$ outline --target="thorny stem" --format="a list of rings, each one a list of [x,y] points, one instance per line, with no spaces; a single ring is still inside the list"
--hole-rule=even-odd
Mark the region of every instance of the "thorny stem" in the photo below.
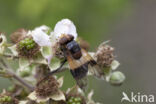
[[[4,65],[5,69],[9,75],[13,77],[13,78],[19,82],[29,90],[30,92],[34,90],[34,87],[28,83],[24,81],[21,77],[17,76],[16,74],[11,71],[12,70],[9,66],[9,65],[6,64],[3,59],[0,59],[1,63]]]

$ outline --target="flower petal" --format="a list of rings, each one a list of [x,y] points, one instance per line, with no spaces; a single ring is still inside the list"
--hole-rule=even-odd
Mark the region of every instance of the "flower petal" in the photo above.
[[[50,38],[47,33],[46,35],[46,31],[45,33],[42,28],[38,28],[34,29],[30,34],[32,35],[34,41],[40,46],[51,46]]]
[[[54,33],[57,37],[58,38],[63,34],[69,34],[74,36],[74,39],[78,38],[77,37],[76,27],[75,26],[71,20],[67,19],[64,19],[60,21],[55,25],[54,32]]]

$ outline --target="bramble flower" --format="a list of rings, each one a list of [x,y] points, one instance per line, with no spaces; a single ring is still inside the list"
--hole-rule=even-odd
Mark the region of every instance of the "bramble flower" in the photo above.
[[[50,38],[48,34],[48,32],[50,29],[50,28],[44,25],[42,26],[41,26],[37,28],[33,29],[35,30],[29,31],[28,35],[29,33],[33,38],[34,41],[40,46],[51,46],[51,43]]]
[[[62,19],[61,21],[57,22],[54,29],[54,33],[58,39],[61,35],[66,34],[70,34],[74,36],[74,39],[76,39],[78,35],[77,34],[76,28],[72,21],[68,19]]]
[[[21,57],[32,58],[33,57],[39,52],[39,48],[40,48],[34,41],[31,36],[26,36],[28,37],[25,37],[17,43],[16,47],[17,49],[18,55]]]
[[[5,35],[2,33],[0,33],[0,54],[4,54],[3,53],[5,49],[5,44],[7,40],[6,39]]]
[[[109,67],[114,59],[114,55],[113,54],[114,50],[115,49],[110,46],[105,43],[107,42],[104,42],[101,44],[100,45],[98,48],[97,52],[95,54],[96,59],[98,64],[102,67]]]
[[[119,67],[120,63],[116,60],[114,58],[113,51],[114,53],[114,48],[113,48],[110,46],[105,43],[107,43],[110,41],[105,41],[107,42],[102,42],[104,43],[100,44],[97,50],[97,52],[93,53],[95,52],[89,52],[89,53],[95,60],[100,67],[103,71],[104,73],[104,78],[107,82],[112,83],[114,83],[111,81],[112,73],[115,73],[112,71],[114,71]],[[93,75],[89,70],[88,75]],[[124,77],[120,78],[122,79],[121,83],[122,82],[124,81]],[[124,76],[123,72],[122,75],[120,74],[122,76]],[[119,78],[116,80],[120,80]],[[100,79],[104,80],[101,78],[100,78]],[[111,84],[114,85],[116,84]]]
[[[29,99],[37,102],[38,103],[42,102],[46,102],[50,99],[54,100],[55,101],[63,101],[61,100],[65,101],[65,97],[64,93],[58,88],[62,87],[63,83],[63,77],[62,77],[57,80],[52,76],[50,76],[49,79],[42,81],[44,80],[41,80],[42,82],[39,81],[36,87],[35,91],[32,92],[28,97]]]

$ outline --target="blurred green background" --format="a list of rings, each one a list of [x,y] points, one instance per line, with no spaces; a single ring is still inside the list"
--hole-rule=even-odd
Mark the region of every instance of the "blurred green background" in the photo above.
[[[92,88],[94,89],[95,93],[94,99],[105,104],[121,104],[122,91],[125,91],[129,96],[131,91],[136,93],[140,92],[144,94],[156,94],[156,85],[152,82],[156,78],[154,73],[156,73],[153,61],[152,60],[156,52],[155,48],[151,48],[152,46],[155,47],[154,45],[156,40],[155,35],[156,31],[155,27],[156,27],[155,19],[156,15],[156,8],[154,4],[156,4],[155,0],[98,0],[0,0],[0,31],[6,33],[8,37],[11,33],[20,28],[32,29],[36,27],[44,24],[54,28],[56,22],[64,18],[68,18],[72,20],[76,26],[78,34],[83,38],[88,41],[91,45],[91,51],[95,50],[100,43],[107,40],[113,40],[109,43],[116,48],[116,52],[117,58],[121,63],[119,70],[125,72],[127,79],[124,85],[120,87],[114,87],[105,82],[90,78],[89,83],[89,89]],[[65,75],[65,82],[64,89],[72,86],[74,80],[72,80],[71,76],[68,71],[64,73]],[[0,78],[0,89],[6,88],[10,84],[8,80]],[[126,101],[125,104],[129,104]]]

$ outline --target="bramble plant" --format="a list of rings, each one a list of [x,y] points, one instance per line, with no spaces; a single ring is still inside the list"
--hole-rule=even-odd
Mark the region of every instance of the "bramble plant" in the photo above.
[[[120,85],[124,82],[125,78],[124,74],[119,71],[115,71],[118,67],[120,65],[118,61],[114,59],[114,48],[108,45],[108,41],[101,43],[98,48],[96,52],[89,52],[89,43],[84,40],[78,36],[75,25],[68,19],[63,19],[57,23],[53,31],[50,27],[44,25],[36,28],[34,30],[30,30],[20,29],[10,35],[12,43],[8,43],[4,33],[0,33],[0,77],[11,79],[13,85],[7,89],[4,89],[0,96],[0,104],[103,104],[101,103],[96,103],[92,98],[93,94],[93,90],[88,94],[86,96],[85,90],[85,86],[79,86],[80,83],[76,83],[75,86],[69,86],[69,89],[67,91],[63,91],[60,89],[63,85],[64,78],[62,77],[58,78],[56,74],[49,75],[50,72],[63,73],[64,70],[71,69],[68,63],[62,66],[62,60],[67,59],[60,47],[59,40],[62,35],[67,35],[69,34],[73,36],[75,41],[79,44],[82,49],[85,49],[95,61],[98,66],[99,66],[100,70],[104,74],[99,77],[100,80],[104,80],[113,85]],[[97,77],[98,69],[91,70],[89,66],[87,75],[85,78],[86,80],[88,76],[93,76]],[[14,61],[18,62],[18,68],[16,69],[12,68],[8,62],[9,61]],[[62,69],[58,71],[55,69]]]

